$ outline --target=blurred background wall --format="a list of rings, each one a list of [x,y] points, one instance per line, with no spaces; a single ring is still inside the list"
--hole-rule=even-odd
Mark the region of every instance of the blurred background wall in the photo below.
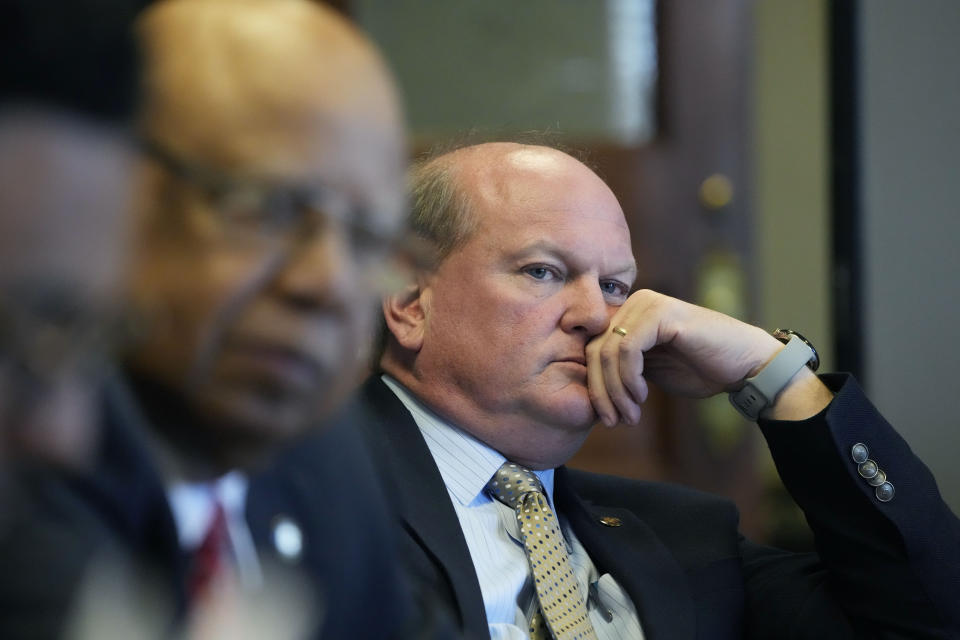
[[[953,333],[960,325],[960,82],[960,3],[950,0],[860,2],[861,131],[863,279],[865,345],[864,372],[872,398],[935,473],[941,490],[956,513],[960,511],[960,419],[957,406],[960,399],[960,344]]]
[[[755,213],[757,290],[757,324],[767,328],[786,326],[799,331],[819,347],[824,372],[835,370],[832,292],[830,185],[830,49],[829,44],[830,16],[828,0],[758,0],[753,4],[752,99],[752,169],[754,189],[751,195]],[[758,529],[754,535],[783,546],[806,547],[810,538],[801,514],[782,489],[766,447],[759,447],[757,460],[765,490],[759,505],[740,505],[760,510]]]
[[[931,465],[949,502],[960,509],[960,432],[951,413],[960,385],[955,380],[960,351],[949,330],[960,320],[957,184],[960,174],[954,157],[960,145],[960,88],[954,63],[960,56],[960,3],[950,0],[855,2],[820,0],[703,0],[485,1],[341,0],[335,3],[359,21],[385,49],[406,91],[417,151],[470,131],[473,140],[511,136],[530,129],[546,131],[562,143],[582,148],[619,197],[632,228],[641,284],[709,306],[768,328],[784,326],[800,330],[820,348],[825,370],[852,369],[864,380],[872,398]],[[724,399],[691,403],[653,394],[639,429],[597,430],[573,465],[625,475],[681,482],[728,495],[742,507],[744,531],[757,538],[799,547],[807,543],[803,520],[782,490],[757,429],[741,420]]]

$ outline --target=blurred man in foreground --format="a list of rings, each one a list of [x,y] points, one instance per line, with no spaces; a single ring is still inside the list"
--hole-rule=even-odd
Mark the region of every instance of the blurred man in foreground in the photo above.
[[[183,452],[214,461],[222,468],[246,466],[313,423],[349,390],[373,322],[369,306],[403,223],[402,179],[405,147],[397,98],[387,71],[370,44],[332,10],[307,1],[210,0],[160,3],[142,23],[147,55],[146,106],[142,125],[148,161],[143,198],[144,216],[131,285],[134,302],[152,321],[146,340],[128,357],[128,369],[148,385],[142,398],[173,417],[170,433],[179,434]],[[184,428],[176,409],[185,409],[208,429]],[[168,392],[188,408],[169,403]]]
[[[84,544],[49,520],[30,494],[60,470],[89,470],[100,438],[98,401],[107,355],[119,338],[121,278],[128,238],[131,188],[135,166],[130,124],[135,109],[138,59],[132,29],[134,18],[146,2],[126,0],[77,0],[43,3],[20,0],[0,1],[0,153],[0,551],[0,636],[14,638],[53,637],[63,621],[48,619],[49,604],[67,598],[61,584],[79,580]]]
[[[354,379],[371,326],[378,281],[403,227],[404,140],[399,106],[389,74],[369,42],[333,11],[307,0],[170,0],[151,7],[139,24],[145,58],[144,106],[140,128],[145,158],[129,291],[140,324],[138,341],[122,353],[122,369],[110,389],[104,417],[106,430],[95,475],[77,478],[47,501],[63,509],[110,559],[93,565],[67,630],[84,638],[119,635],[131,624],[140,636],[181,627],[199,637],[300,637],[313,626],[326,637],[404,636],[407,596],[399,582],[370,466],[350,429],[340,429],[311,444],[307,461],[296,450],[271,467],[273,456],[313,430],[332,411]]]
[[[960,580],[960,523],[943,503],[928,471],[846,375],[815,376],[816,353],[795,334],[784,343],[761,329],[651,291],[630,292],[637,274],[628,229],[617,198],[592,171],[568,155],[546,147],[493,143],[464,148],[427,161],[413,172],[414,228],[438,246],[440,262],[382,304],[389,335],[380,363],[383,374],[369,381],[362,392],[372,416],[365,428],[403,508],[406,561],[455,610],[466,636],[504,638],[756,638],[947,637],[960,631],[955,599]],[[607,477],[564,468],[595,424],[637,423],[650,383],[689,398],[730,392],[736,406],[760,424],[784,482],[806,514],[816,536],[818,555],[791,554],[751,544],[738,535],[736,509],[727,501],[679,487]]]
[[[83,466],[95,445],[95,399],[97,363],[116,324],[121,270],[127,240],[130,186],[134,167],[128,128],[134,107],[137,57],[130,27],[137,12],[146,2],[59,2],[42,7],[35,3],[6,0],[0,3],[4,20],[0,30],[0,326],[0,459]]]

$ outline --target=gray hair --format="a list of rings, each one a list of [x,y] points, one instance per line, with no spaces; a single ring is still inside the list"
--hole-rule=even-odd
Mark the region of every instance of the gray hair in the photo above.
[[[456,169],[449,153],[416,162],[408,173],[408,188],[410,196],[410,227],[414,233],[432,244],[436,251],[437,264],[452,252],[465,244],[477,227],[478,220],[472,208],[471,199],[457,183]]]

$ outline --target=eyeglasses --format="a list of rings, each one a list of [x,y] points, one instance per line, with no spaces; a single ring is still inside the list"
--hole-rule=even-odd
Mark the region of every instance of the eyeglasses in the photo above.
[[[382,271],[390,258],[401,258],[415,269],[431,265],[435,254],[426,243],[409,232],[398,233],[393,229],[376,228],[370,211],[350,204],[331,189],[318,186],[307,187],[239,177],[187,160],[155,141],[145,140],[140,143],[145,153],[176,178],[198,189],[204,197],[224,240],[252,250],[293,252],[330,224],[339,224],[346,232],[354,257],[361,265]],[[380,277],[390,277],[385,271]]]

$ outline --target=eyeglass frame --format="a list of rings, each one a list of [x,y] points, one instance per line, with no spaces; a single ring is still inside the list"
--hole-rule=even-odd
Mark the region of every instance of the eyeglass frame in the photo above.
[[[139,144],[141,151],[176,178],[200,190],[220,222],[235,225],[240,220],[228,218],[229,207],[220,202],[228,192],[244,190],[254,193],[267,193],[261,200],[287,203],[285,207],[274,205],[255,205],[251,209],[262,212],[280,211],[285,208],[288,219],[295,210],[297,218],[291,223],[271,223],[281,232],[277,235],[290,234],[288,250],[295,251],[298,246],[312,238],[318,228],[332,219],[346,226],[355,241],[355,246],[378,245],[378,254],[381,258],[391,254],[403,256],[415,269],[429,267],[435,259],[434,250],[422,239],[413,235],[408,226],[398,234],[376,228],[369,223],[370,215],[360,208],[333,216],[326,204],[331,200],[330,189],[317,186],[307,187],[289,184],[272,184],[266,179],[241,178],[188,159],[155,140],[141,137]]]

